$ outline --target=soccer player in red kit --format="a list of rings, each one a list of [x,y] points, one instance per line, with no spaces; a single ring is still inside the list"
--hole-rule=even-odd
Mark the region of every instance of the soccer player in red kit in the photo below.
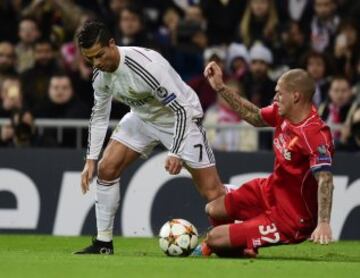
[[[268,178],[261,178],[252,180],[244,184],[238,189],[227,194],[207,204],[206,212],[213,218],[228,224],[215,227],[208,234],[206,239],[195,252],[204,255],[214,252],[221,256],[256,256],[258,248],[268,246],[283,244],[299,243],[309,238],[315,243],[326,244],[331,240],[331,233],[330,220],[333,186],[333,179],[331,171],[332,160],[334,149],[333,142],[329,128],[321,119],[312,103],[312,99],[315,89],[314,81],[304,70],[298,69],[291,70],[282,75],[277,83],[274,104],[261,109],[239,96],[235,90],[224,85],[221,70],[213,61],[206,68],[204,73],[211,85],[232,107],[243,119],[255,126],[271,126],[275,128],[273,143],[275,156],[274,171]]]

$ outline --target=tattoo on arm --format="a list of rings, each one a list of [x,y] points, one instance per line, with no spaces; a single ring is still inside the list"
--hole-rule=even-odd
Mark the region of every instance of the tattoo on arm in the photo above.
[[[318,223],[323,222],[329,223],[330,221],[331,210],[332,204],[332,198],[334,186],[333,183],[333,177],[331,172],[321,171],[315,174],[318,184]]]
[[[230,105],[235,112],[243,119],[254,126],[258,127],[267,126],[269,125],[261,118],[260,109],[255,105],[238,95],[237,90],[225,86],[217,92],[230,104]]]

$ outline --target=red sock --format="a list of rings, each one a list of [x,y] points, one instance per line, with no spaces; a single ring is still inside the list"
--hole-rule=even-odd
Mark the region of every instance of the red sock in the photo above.
[[[211,249],[206,243],[204,240],[201,244],[201,251],[203,256],[211,256],[212,252],[213,253]]]

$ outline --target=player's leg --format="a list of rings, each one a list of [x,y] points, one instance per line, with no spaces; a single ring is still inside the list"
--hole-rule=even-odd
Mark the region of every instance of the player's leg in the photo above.
[[[193,181],[200,194],[208,201],[212,201],[220,196],[225,195],[227,190],[223,183],[222,183],[215,165],[215,157],[207,139],[206,132],[200,122],[193,122],[185,139],[184,150],[181,158],[184,160],[186,169],[189,171],[192,176]]]
[[[134,161],[139,158],[140,154],[126,146],[122,143],[111,139],[105,150],[103,156],[98,165],[98,177],[96,185],[96,205],[97,235],[97,239],[101,241],[110,242],[112,239],[114,219],[120,200],[120,178],[124,170]]]
[[[262,179],[254,179],[244,184],[237,189],[229,192],[225,196],[221,196],[207,204],[205,208],[206,212],[212,221],[218,224],[209,234],[208,240],[216,243],[214,244],[217,253],[223,256],[229,256],[236,257],[242,254],[244,250],[229,248],[229,241],[228,232],[225,227],[230,226],[225,224],[233,223],[236,220],[244,221],[255,217],[265,212],[266,210],[266,206],[263,200],[261,191]],[[206,241],[205,241],[197,246],[193,254],[195,256],[207,256],[212,253],[212,249],[208,247]],[[221,254],[219,252],[219,247],[217,250],[215,246],[220,246]]]
[[[96,182],[95,205],[95,209],[97,229],[97,234],[96,238],[91,245],[75,253],[76,254],[113,254],[113,244],[112,244],[114,220],[120,201],[120,177],[124,170],[134,161],[140,156],[140,154],[121,143],[111,139],[105,150],[102,158],[98,164],[98,177]]]
[[[205,211],[209,217],[218,221],[224,221],[224,223],[230,223],[234,221],[235,219],[230,216],[227,211],[225,205],[225,199],[226,195],[222,196],[221,196],[207,204],[206,203],[205,210]]]
[[[96,202],[95,206],[97,225],[97,236],[92,245],[76,253],[77,254],[85,254],[92,253],[96,254],[113,252],[112,241],[113,228],[115,215],[119,205],[120,199],[120,178],[124,170],[134,161],[142,155],[146,157],[155,144],[154,139],[147,135],[142,122],[135,114],[129,113],[121,121],[113,133],[112,137],[103,154],[103,156],[98,165],[98,177],[96,187]]]
[[[264,213],[256,217],[240,223],[219,226],[214,228],[209,232],[205,242],[209,249],[220,256],[233,256],[237,257],[241,256],[246,257],[252,257],[256,256],[258,248],[288,243],[289,239],[283,232],[278,229],[278,225],[272,220],[271,215]]]
[[[196,187],[199,192],[207,201],[211,201],[217,198],[226,194],[226,189],[221,181],[215,166],[211,166],[204,168],[192,168],[188,166],[187,169],[190,173],[192,177],[194,183]]]

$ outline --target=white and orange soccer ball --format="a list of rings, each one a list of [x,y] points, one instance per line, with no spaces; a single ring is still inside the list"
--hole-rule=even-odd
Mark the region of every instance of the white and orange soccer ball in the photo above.
[[[187,256],[191,254],[194,249],[197,245],[198,241],[198,232],[195,226],[188,221],[183,219],[174,219],[165,223],[160,230],[159,237],[159,244],[161,249],[166,255],[171,256]]]

